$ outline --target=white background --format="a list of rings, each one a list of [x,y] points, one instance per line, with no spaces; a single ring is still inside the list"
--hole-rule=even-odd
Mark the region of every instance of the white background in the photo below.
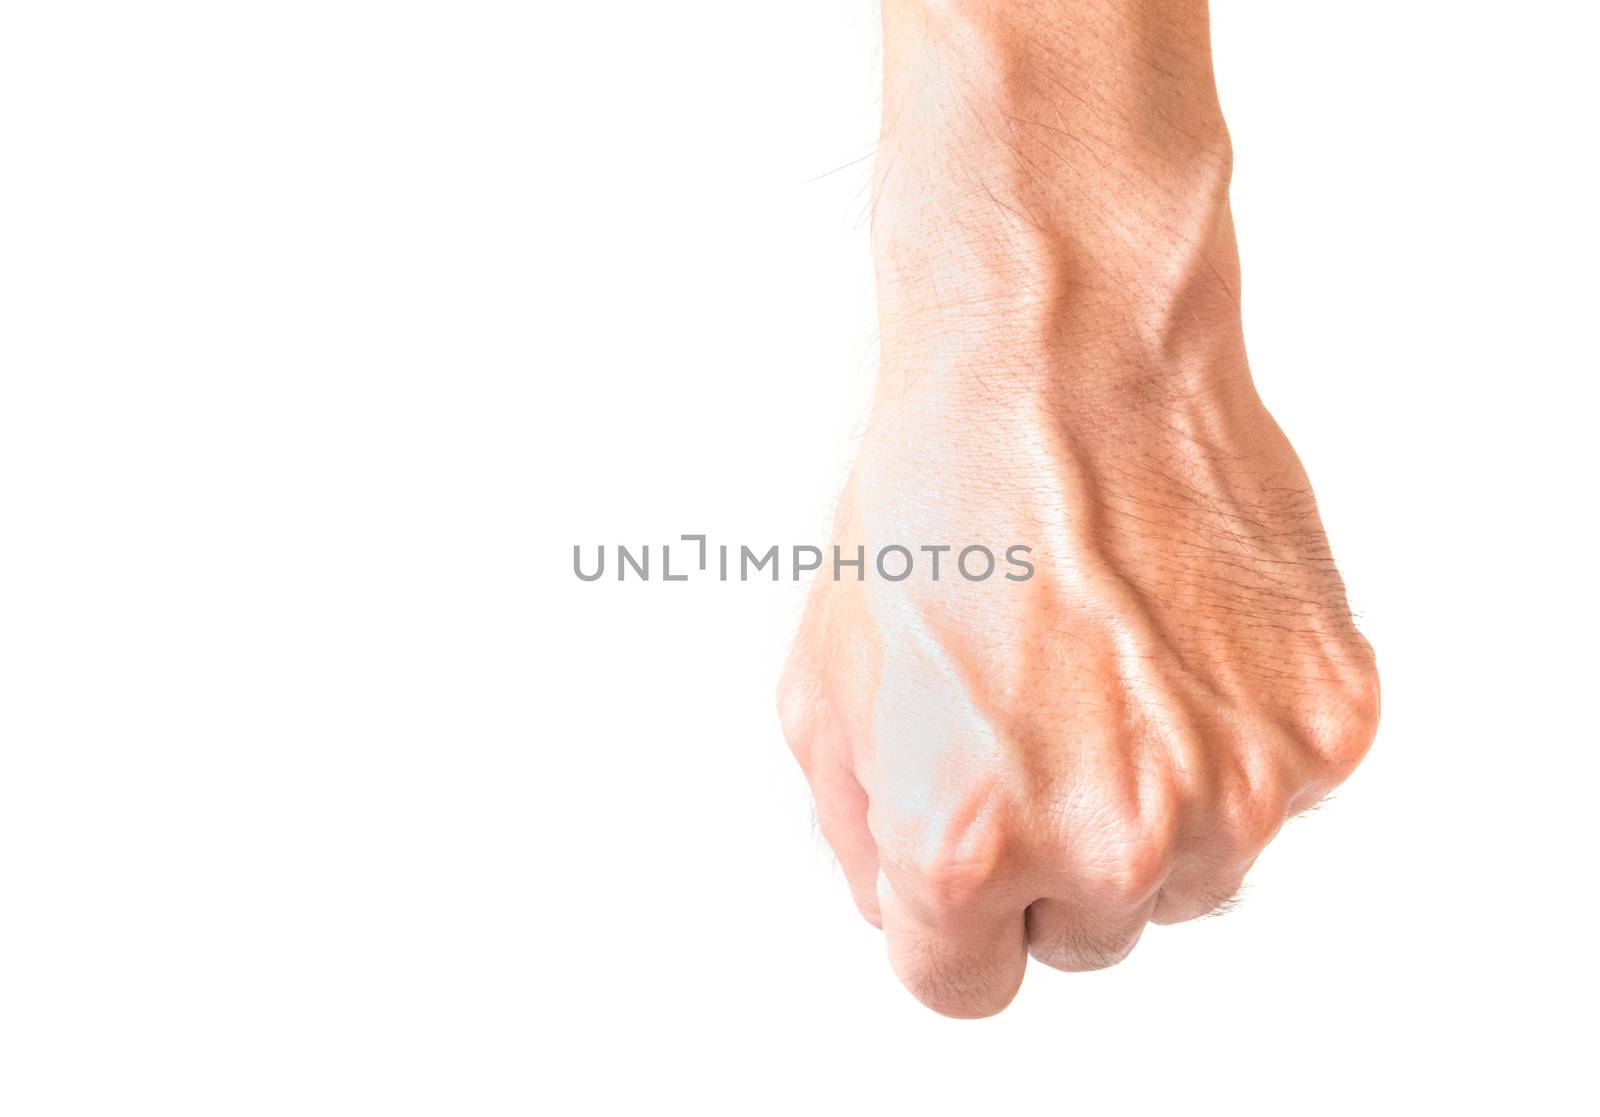
[[[865,189],[876,126],[878,41],[871,3],[7,3],[0,36],[0,1103],[5,1114],[768,1112],[1471,1111],[1594,1112],[1595,698],[1595,31],[1583,4],[1217,3],[1218,78],[1234,137],[1248,337],[1260,388],[1309,466],[1351,594],[1384,668],[1385,724],[1368,763],[1325,810],[1291,825],[1261,861],[1234,915],[1151,932],[1124,966],[1078,977],[1034,967],[1012,1009],[985,1023],[938,1019],[901,991],[811,827],[803,782],[779,739],[771,694],[803,586],[577,582],[572,544],[659,543],[699,530],[727,543],[822,543],[874,368]]]

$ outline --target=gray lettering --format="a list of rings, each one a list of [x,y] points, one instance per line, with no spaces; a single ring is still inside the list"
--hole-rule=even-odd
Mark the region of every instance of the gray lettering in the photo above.
[[[992,575],[995,569],[996,561],[994,554],[987,547],[980,545],[972,545],[962,550],[958,556],[958,567],[962,576],[970,581],[984,581]],[[967,557],[975,551],[981,552],[987,561],[987,567],[981,575],[972,575],[967,568]]]
[[[699,570],[704,571],[707,565],[707,536],[703,534],[697,535],[683,535],[679,538],[684,541],[697,541],[699,544]]]
[[[892,582],[902,581],[909,577],[913,570],[914,559],[911,553],[906,547],[899,545],[889,545],[880,550],[877,556],[876,565],[879,575],[886,580]],[[890,575],[884,566],[884,557],[891,552],[897,552],[904,556],[905,565],[903,570],[898,576]]]
[[[673,575],[670,570],[670,545],[663,544],[663,551],[662,574],[663,581],[688,581],[688,574]]]
[[[617,548],[618,560],[618,582],[625,580],[626,566],[632,566],[636,573],[645,581],[649,581],[649,545],[642,547],[642,565],[634,559],[624,545],[618,544]]]
[[[755,568],[759,573],[769,561],[772,565],[772,581],[778,581],[779,577],[778,545],[774,544],[759,560],[755,561]],[[749,547],[741,545],[741,581],[747,581],[749,577],[749,563],[756,557]]]
[[[794,566],[793,581],[800,581],[801,574],[819,569],[823,560],[823,551],[818,547],[806,545],[798,545],[793,548],[793,560]],[[814,557],[814,561],[802,565],[801,558],[802,552],[807,552]]]
[[[594,574],[588,576],[582,571],[580,560],[581,546],[574,544],[574,571],[579,578],[587,582],[594,582],[603,576],[605,565],[605,550],[604,545],[597,547],[598,559],[598,565]]]
[[[1017,553],[1026,554],[1031,554],[1031,546],[1015,545],[1007,549],[1006,557],[1009,564],[1023,568],[1026,572],[1020,575],[1008,573],[1004,576],[1009,580],[1018,581],[1027,581],[1034,575],[1034,564],[1016,557]]]
[[[833,546],[833,577],[835,581],[841,580],[841,571],[843,566],[852,566],[856,568],[858,581],[864,581],[865,561],[864,546],[857,546],[857,557],[853,560],[841,560],[841,548],[837,545]]]

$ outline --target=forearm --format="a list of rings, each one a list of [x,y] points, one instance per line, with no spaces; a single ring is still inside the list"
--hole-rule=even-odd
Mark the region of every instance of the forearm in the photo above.
[[[1206,5],[1198,0],[1049,0],[997,3],[885,0],[884,118],[873,215],[887,371],[964,362],[963,329],[974,334],[972,347],[1025,366],[1062,349],[1062,330],[1114,335],[1115,344],[1191,353],[1194,366],[1243,366],[1237,335],[1237,263],[1226,196],[1231,153],[1212,78]],[[1071,344],[1081,376],[1089,377],[1083,344]]]

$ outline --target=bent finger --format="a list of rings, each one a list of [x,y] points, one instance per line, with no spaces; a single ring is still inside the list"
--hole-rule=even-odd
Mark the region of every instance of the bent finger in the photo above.
[[[811,787],[818,826],[844,872],[857,907],[868,921],[881,928],[876,893],[878,857],[876,844],[867,825],[867,796],[853,773],[849,741],[841,721],[810,667],[801,646],[796,647],[780,680],[778,706],[784,734]]]
[[[1196,858],[1178,864],[1157,898],[1150,922],[1165,925],[1188,921],[1232,910],[1244,885],[1245,877],[1254,860],[1231,864]]]
[[[879,867],[878,850],[867,824],[868,799],[860,784],[835,751],[829,749],[819,754],[808,775],[813,793],[819,828],[838,861],[849,885],[854,900],[863,917],[879,928],[883,926],[877,891]]]
[[[1027,952],[1023,913],[1019,910],[976,907],[959,913],[934,916],[903,901],[886,875],[879,873],[877,889],[890,962],[898,978],[919,1001],[943,1015],[960,1018],[977,1018],[996,1014],[1009,1004],[1020,986],[1026,966]]]
[[[1081,904],[1059,899],[1039,899],[1026,909],[1026,931],[1029,952],[1035,960],[1058,970],[1078,972],[1107,968],[1125,959],[1138,942],[1156,904],[1156,897],[1152,897],[1134,911],[1112,914],[1096,911]]]

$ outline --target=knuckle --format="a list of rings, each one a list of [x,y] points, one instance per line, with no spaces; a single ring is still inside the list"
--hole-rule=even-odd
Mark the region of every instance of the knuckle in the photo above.
[[[933,913],[948,913],[972,908],[1006,881],[1011,865],[1008,830],[995,809],[994,797],[987,789],[962,796],[953,809],[934,812],[944,820],[938,823],[928,822],[928,811],[916,816],[905,810],[893,811],[895,820],[877,828],[884,856],[900,870],[911,895],[920,908]]]
[[[777,709],[781,730],[791,752],[803,768],[808,767],[815,730],[820,695],[816,684],[796,654],[792,655],[781,676],[776,695]]]
[[[1236,849],[1255,851],[1267,845],[1281,826],[1287,811],[1283,797],[1275,792],[1260,792],[1233,797],[1222,810],[1222,827],[1230,839],[1229,845]]]
[[[917,866],[916,870],[922,893],[929,904],[939,910],[958,910],[972,904],[998,876],[994,860],[977,858],[968,855],[950,854],[930,859]]]
[[[960,910],[972,905],[1003,877],[1003,840],[990,827],[977,830],[970,830],[958,838],[949,835],[915,863],[913,869],[924,899],[934,909],[944,911]]]
[[[1340,781],[1348,776],[1366,755],[1376,735],[1381,707],[1379,678],[1375,666],[1368,660],[1340,673],[1339,678],[1324,691],[1315,707],[1307,729],[1311,749]]]
[[[1112,894],[1128,902],[1135,902],[1147,896],[1157,888],[1166,874],[1168,860],[1166,851],[1161,843],[1151,840],[1145,834],[1133,834],[1118,843],[1105,864],[1101,882]]]
[[[1268,844],[1283,824],[1289,810],[1291,786],[1298,782],[1296,777],[1269,757],[1242,761],[1225,784],[1216,805],[1215,823],[1224,849],[1233,855],[1246,854],[1253,855]]]
[[[862,917],[870,924],[879,930],[883,930],[883,920],[879,901],[875,890],[867,883],[858,884],[852,883],[850,889],[853,901]]]
[[[1168,874],[1177,813],[1173,806],[1164,800],[1146,809],[1132,808],[1109,811],[1099,827],[1094,847],[1084,866],[1090,887],[1103,899],[1122,906],[1134,906],[1146,899],[1158,889]]]

